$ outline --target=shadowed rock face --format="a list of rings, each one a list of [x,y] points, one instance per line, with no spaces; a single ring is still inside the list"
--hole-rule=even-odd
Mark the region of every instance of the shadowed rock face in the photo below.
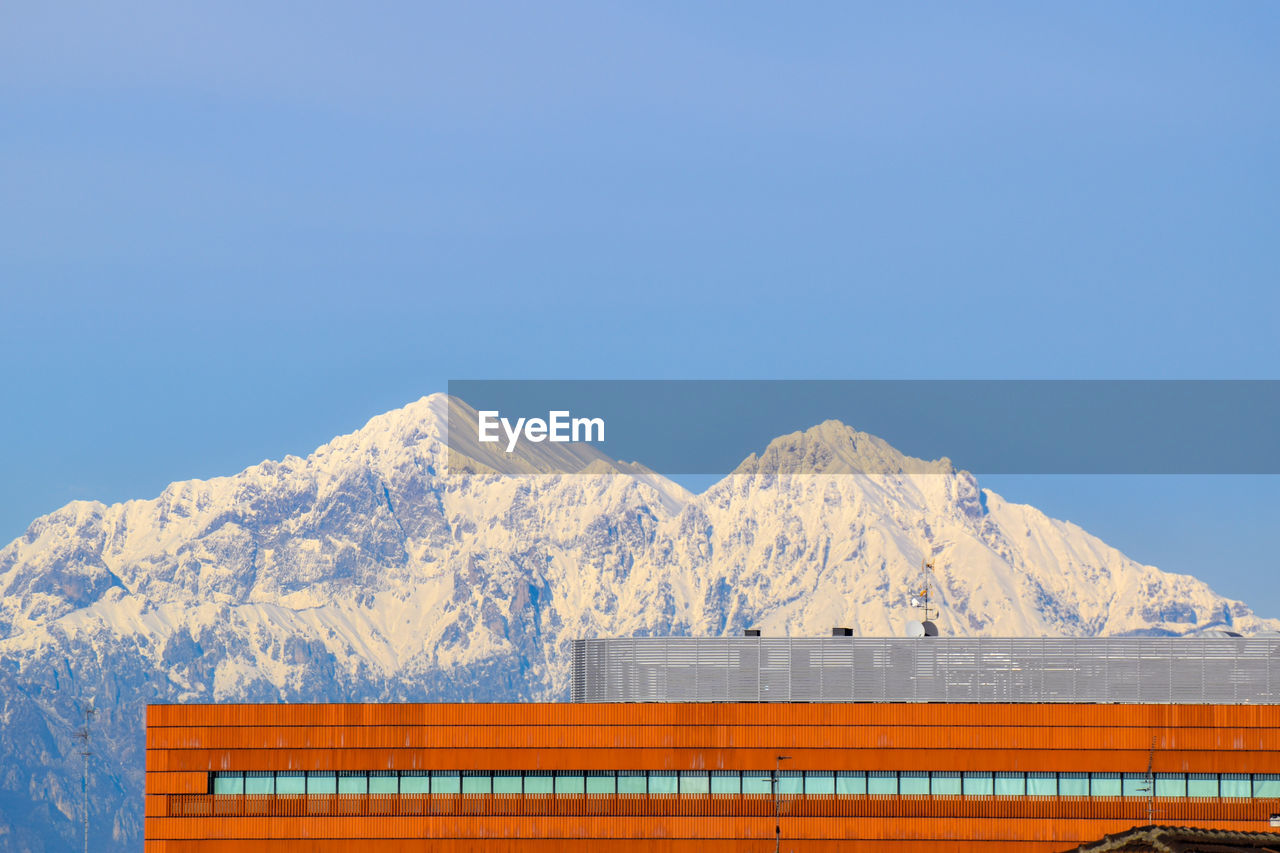
[[[265,462],[229,478],[174,483],[157,499],[108,506],[80,501],[42,518],[0,553],[0,754],[8,756],[0,780],[0,849],[66,849],[79,833],[81,702],[92,696],[98,707],[90,797],[95,850],[136,849],[141,839],[144,704],[159,701],[359,701],[557,699],[567,696],[570,641],[580,636],[734,633],[753,625],[770,634],[826,634],[834,624],[862,634],[899,634],[912,613],[904,601],[925,556],[934,559],[943,633],[1018,635],[1181,634],[1216,626],[1246,633],[1277,626],[1195,580],[1137,564],[1078,528],[1005,501],[947,462],[907,459],[881,440],[833,422],[780,438],[699,497],[648,471],[579,452],[595,475],[513,477],[509,471],[544,471],[547,459],[487,459],[459,466],[442,443],[449,408],[463,405],[437,394],[385,415],[301,458]]]

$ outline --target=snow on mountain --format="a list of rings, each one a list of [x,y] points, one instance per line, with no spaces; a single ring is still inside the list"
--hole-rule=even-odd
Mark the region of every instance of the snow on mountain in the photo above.
[[[1216,626],[1246,632],[1280,627],[1190,578],[1139,565],[1077,527],[999,498],[947,462],[906,458],[883,441],[833,421],[776,440],[707,492],[697,496],[637,464],[616,462],[590,447],[543,444],[511,456],[457,436],[452,458],[444,442],[451,408],[466,421],[475,416],[462,402],[437,394],[373,419],[358,432],[336,438],[307,457],[264,462],[231,477],[173,483],[158,498],[112,505],[78,501],[40,519],[0,553],[0,747],[9,760],[0,769],[0,850],[63,849],[78,832],[80,707],[91,696],[98,706],[91,801],[98,850],[135,848],[141,835],[143,707],[153,701],[479,700],[565,698],[570,642],[579,636],[731,633],[753,624],[769,633],[818,634],[844,624],[863,634],[899,634],[910,613],[904,598],[926,556],[936,563],[943,633],[1081,636],[1134,633],[1188,633]]]

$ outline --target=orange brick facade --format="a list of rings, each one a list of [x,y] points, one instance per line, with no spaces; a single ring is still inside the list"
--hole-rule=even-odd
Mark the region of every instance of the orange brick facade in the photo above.
[[[146,849],[149,853],[231,853],[235,851],[553,851],[772,851],[777,825],[783,851],[1063,850],[1139,824],[1158,823],[1260,831],[1280,809],[1280,798],[1265,796],[1060,796],[698,793],[350,794],[211,794],[211,773],[230,771],[742,771],[769,777],[783,754],[785,771],[1060,773],[1183,774],[1280,774],[1280,706],[677,703],[669,704],[432,704],[151,706],[147,716]]]

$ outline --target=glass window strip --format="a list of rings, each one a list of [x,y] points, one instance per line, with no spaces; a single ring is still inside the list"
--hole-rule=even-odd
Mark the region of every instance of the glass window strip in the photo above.
[[[218,796],[496,795],[659,795],[881,796],[1124,797],[1239,799],[1280,799],[1280,773],[1183,773],[923,771],[586,771],[502,771],[214,771],[209,774],[208,793]]]

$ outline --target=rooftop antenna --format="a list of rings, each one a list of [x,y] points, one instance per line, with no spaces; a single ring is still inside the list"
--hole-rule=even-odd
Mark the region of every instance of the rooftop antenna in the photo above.
[[[923,558],[921,567],[923,584],[920,589],[912,592],[911,597],[911,606],[921,609],[922,621],[928,621],[938,616],[937,608],[930,605],[931,581],[935,562],[930,558]]]
[[[83,801],[83,835],[84,853],[88,853],[89,813],[89,803],[87,791],[89,768],[89,759],[92,754],[90,724],[93,716],[96,712],[91,698],[83,710],[84,718],[84,726],[74,734],[74,738],[83,741],[80,753],[83,759],[82,795]]]
[[[934,637],[938,635],[937,626],[932,620],[938,617],[939,612],[937,608],[930,603],[934,562],[932,558],[927,557],[922,559],[921,569],[923,577],[919,589],[912,589],[909,598],[910,606],[917,608],[921,611],[921,620],[917,622],[911,622],[908,627],[909,635],[919,637]]]

